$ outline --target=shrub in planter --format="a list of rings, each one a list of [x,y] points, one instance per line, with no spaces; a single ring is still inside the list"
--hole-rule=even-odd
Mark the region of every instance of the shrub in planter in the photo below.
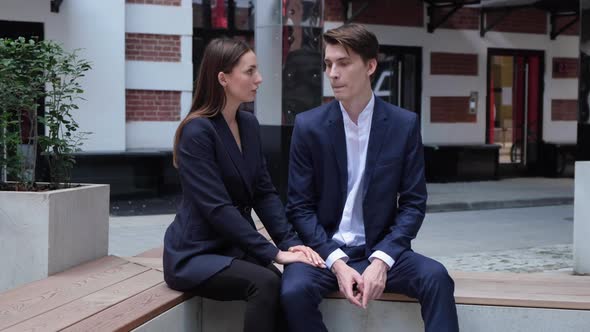
[[[0,38],[0,167],[2,174],[0,181],[0,190],[40,190],[66,188],[70,186],[70,176],[74,163],[73,153],[77,151],[87,133],[79,132],[79,126],[72,115],[72,111],[78,109],[76,102],[81,99],[82,90],[80,80],[91,67],[89,62],[79,58],[77,52],[66,52],[57,42],[26,40],[22,37],[15,40]],[[47,159],[49,169],[50,183],[42,186],[36,183],[34,176],[38,151]],[[46,135],[39,135],[39,126],[44,126]],[[8,178],[16,182],[8,183]],[[43,105],[45,111],[40,114]]]
[[[0,252],[9,254],[0,255],[0,264],[3,268],[0,278],[0,291],[59,272],[71,267],[107,255],[108,249],[109,185],[70,185],[70,173],[74,164],[73,153],[78,150],[86,133],[81,133],[72,113],[79,108],[76,104],[83,92],[79,81],[90,68],[88,61],[79,58],[76,52],[67,52],[59,45],[50,41],[37,41],[21,38],[14,40],[0,39],[0,167],[2,174],[0,181]],[[50,177],[50,183],[37,182],[34,176],[38,155],[47,159]],[[45,135],[38,135],[40,125],[45,129]]]

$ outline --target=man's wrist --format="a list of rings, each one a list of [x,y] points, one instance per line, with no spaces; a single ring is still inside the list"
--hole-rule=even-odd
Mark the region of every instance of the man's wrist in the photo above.
[[[391,269],[395,262],[395,260],[390,256],[384,252],[380,250],[376,250],[368,259],[371,263],[377,258],[386,263],[388,267],[388,270]]]
[[[348,257],[340,248],[338,248],[328,255],[328,256],[325,261],[326,265],[326,266],[330,271],[333,263],[340,259],[347,263],[349,258]]]
[[[379,269],[385,272],[387,272],[389,268],[389,265],[381,259],[377,257],[376,257],[372,260],[371,264],[374,265],[376,265]]]
[[[336,274],[340,268],[341,267],[344,265],[346,265],[346,262],[342,259],[337,259],[332,265],[331,269],[332,273]]]

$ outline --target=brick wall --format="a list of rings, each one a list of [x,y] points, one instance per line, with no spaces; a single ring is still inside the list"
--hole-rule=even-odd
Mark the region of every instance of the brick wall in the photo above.
[[[433,52],[431,54],[431,75],[457,75],[478,76],[478,54],[453,53]]]
[[[126,3],[139,4],[161,5],[174,6],[180,6],[181,4],[181,0],[126,0]]]
[[[579,58],[572,58],[557,57],[553,58],[552,71],[552,78],[578,78],[578,68]]]
[[[324,3],[324,19],[327,21],[344,21],[343,14],[343,8],[341,0],[325,0]]]
[[[577,22],[561,33],[561,35],[579,35],[579,25],[580,21],[578,20]],[[557,30],[569,23],[572,19],[572,17],[565,17],[561,16],[563,17],[558,17],[556,18],[556,22]]]
[[[359,23],[388,25],[403,26],[413,26],[420,27],[424,26],[424,5],[422,0],[374,0],[369,2],[369,5],[355,21]],[[362,5],[362,2],[352,2],[353,13]]]
[[[457,29],[478,30],[480,26],[479,27],[480,14],[480,10],[476,8],[461,8],[445,21],[439,28],[453,29]],[[442,8],[435,11],[433,23],[439,22],[441,18],[445,16],[451,9],[449,8]]]
[[[537,34],[546,34],[548,30],[547,25],[548,20],[546,12],[538,9],[533,9],[525,8],[514,10],[500,21],[492,30],[500,32],[532,33]],[[486,26],[493,22],[504,13],[500,12],[491,12],[486,14]]]
[[[141,34],[138,33],[126,33],[126,60],[146,61],[169,62],[179,62],[181,59],[181,45],[180,36],[176,35]]]
[[[128,89],[126,92],[126,121],[176,121],[180,120],[180,91],[166,91],[144,90],[132,90]]]
[[[476,114],[468,114],[469,108],[469,97],[431,97],[431,123],[476,123]]]
[[[578,101],[574,99],[575,100],[557,99],[553,99],[551,103],[551,119],[554,121],[576,121],[577,119],[578,105]]]

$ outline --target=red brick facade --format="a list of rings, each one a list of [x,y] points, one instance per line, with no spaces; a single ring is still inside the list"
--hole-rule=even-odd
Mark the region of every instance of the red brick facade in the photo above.
[[[557,57],[553,58],[552,71],[552,78],[578,78],[578,70],[579,58],[569,58]]]
[[[180,120],[180,112],[181,108],[180,103],[180,91],[166,91],[144,90],[130,90],[129,88],[126,92],[126,121],[176,121]]]
[[[343,10],[342,1],[340,0],[325,0],[324,3],[324,17],[326,21],[344,21],[343,14]]]
[[[126,60],[145,61],[168,62],[180,62],[181,58],[181,45],[180,36],[176,35],[139,34],[137,33],[126,33]]]
[[[355,20],[355,22],[361,23],[387,25],[402,26],[409,26],[420,27],[424,26],[424,3],[420,0],[374,0],[369,2],[368,6]],[[362,6],[362,2],[352,2],[353,13]]]
[[[578,101],[574,99],[575,100],[557,99],[553,99],[551,103],[551,117],[552,121],[577,121],[578,105]]]
[[[500,21],[492,30],[500,32],[530,33],[537,34],[546,34],[548,30],[547,26],[548,19],[545,11],[536,9],[523,8],[525,9],[520,9],[514,10]],[[491,12],[486,14],[486,26],[495,21],[504,13],[500,11],[498,12]]]
[[[431,97],[431,123],[476,123],[476,114],[468,114],[469,108],[469,97]]]
[[[452,29],[479,30],[480,26],[479,22],[480,18],[480,10],[476,8],[461,8],[445,21],[439,28]],[[434,16],[435,20],[433,23],[438,21],[448,13],[452,9],[437,9]]]
[[[181,4],[181,0],[126,0],[126,3],[139,4],[162,5],[171,6],[180,6]]]
[[[455,75],[478,76],[478,54],[451,53],[433,52],[431,54],[431,75]]]

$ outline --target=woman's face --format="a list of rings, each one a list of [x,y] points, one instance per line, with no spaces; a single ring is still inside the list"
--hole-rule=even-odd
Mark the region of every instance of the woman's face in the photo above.
[[[241,57],[237,64],[229,74],[225,74],[225,82],[226,80],[225,90],[227,97],[242,103],[243,102],[252,102],[255,98],[257,90],[262,81],[262,77],[258,71],[256,56],[251,50],[243,55]]]

